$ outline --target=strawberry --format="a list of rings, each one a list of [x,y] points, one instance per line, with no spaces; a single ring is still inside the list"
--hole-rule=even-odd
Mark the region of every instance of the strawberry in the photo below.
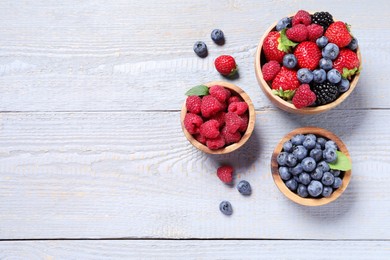
[[[221,74],[225,76],[231,77],[232,76],[236,73],[237,69],[236,63],[233,57],[229,55],[222,55],[217,58],[216,59],[214,62],[216,70]]]
[[[297,24],[291,28],[287,29],[286,34],[287,38],[295,42],[302,42],[307,40],[308,36],[308,30],[306,26],[302,24]]]
[[[264,80],[268,81],[272,81],[276,76],[280,70],[281,68],[280,64],[276,61],[274,59],[263,65],[262,70]]]
[[[289,69],[285,67],[282,67],[280,71],[275,78],[272,83],[272,89],[277,90],[282,89],[283,91],[290,90],[294,90],[299,87],[300,84],[297,77],[297,71]]]
[[[233,176],[233,172],[234,170],[232,166],[228,165],[226,165],[219,167],[217,170],[217,175],[220,180],[226,184],[230,184],[232,182]]]
[[[279,42],[278,41],[280,37],[280,33],[276,31],[271,31],[266,37],[264,40],[263,45],[263,49],[265,56],[268,62],[269,61],[274,60],[280,63],[282,63],[283,59],[283,56],[287,53],[278,49]]]
[[[323,35],[324,29],[321,25],[315,24],[313,23],[306,27],[308,31],[308,40],[314,42]]]
[[[333,63],[333,67],[339,71],[341,73],[344,78],[349,78],[355,74],[358,70],[360,65],[360,62],[358,57],[356,53],[349,49],[345,48],[340,50],[339,54]]]
[[[311,16],[308,12],[303,10],[299,10],[294,16],[292,19],[292,26],[294,26],[298,24],[302,24],[307,26],[311,24]]]
[[[309,68],[307,69],[312,70],[316,69],[322,56],[321,51],[315,42],[306,41],[301,43],[295,48],[294,54],[297,59],[298,64],[300,68]]]
[[[292,101],[295,107],[299,109],[305,107],[309,106],[315,103],[316,97],[315,93],[311,91],[310,86],[307,84],[302,84],[296,91],[294,96],[292,99]]]
[[[351,42],[352,38],[345,23],[340,21],[331,24],[328,28],[325,33],[326,38],[327,37],[329,42],[336,44],[339,48],[342,48],[346,46]]]

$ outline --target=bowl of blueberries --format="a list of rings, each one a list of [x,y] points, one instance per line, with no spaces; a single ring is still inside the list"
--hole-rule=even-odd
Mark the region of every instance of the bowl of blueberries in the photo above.
[[[288,198],[298,204],[308,206],[319,206],[327,204],[335,200],[340,197],[347,187],[351,178],[351,159],[348,151],[344,143],[336,135],[329,131],[318,127],[302,127],[294,130],[283,137],[276,147],[272,155],[271,162],[271,170],[274,181],[279,190]]]

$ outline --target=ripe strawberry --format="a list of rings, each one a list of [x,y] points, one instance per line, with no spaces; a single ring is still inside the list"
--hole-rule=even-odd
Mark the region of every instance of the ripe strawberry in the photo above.
[[[263,65],[262,70],[264,80],[268,81],[272,81],[276,76],[279,72],[281,68],[280,63],[274,60],[271,60]]]
[[[300,109],[301,108],[309,106],[315,103],[316,97],[315,93],[311,91],[310,86],[307,84],[302,84],[296,91],[296,92],[293,98],[292,97],[292,101],[296,108]]]
[[[297,71],[295,70],[289,69],[283,66],[280,71],[275,78],[272,83],[272,89],[279,90],[279,89],[286,90],[294,90],[299,87],[300,84],[297,77]]]
[[[306,27],[308,31],[308,40],[314,42],[323,35],[324,29],[321,25],[315,24],[313,23]]]
[[[283,59],[283,57],[286,53],[286,52],[279,50],[278,47],[279,43],[278,40],[280,37],[280,33],[276,31],[271,31],[266,37],[264,40],[263,45],[263,49],[265,56],[268,62],[269,61],[274,60],[280,63],[282,63]]]
[[[343,76],[344,78],[348,78],[355,74],[359,68],[360,64],[359,58],[358,57],[356,53],[351,50],[344,48],[346,49],[341,49],[338,56],[334,62],[333,63],[333,67],[339,71]]]
[[[218,85],[214,85],[209,88],[209,92],[211,96],[213,96],[217,99],[222,103],[224,102],[230,97],[231,93],[228,89],[226,89],[222,86]]]
[[[200,97],[198,96],[188,96],[186,100],[186,107],[189,113],[190,112],[195,114],[199,114],[201,110],[201,102],[202,102]]]
[[[228,165],[226,165],[219,167],[217,170],[217,175],[219,179],[223,182],[227,184],[230,184],[232,182],[233,176],[233,172],[234,170],[232,166]]]
[[[307,26],[311,24],[311,16],[308,12],[303,10],[299,10],[294,16],[292,19],[292,26],[294,26],[298,24],[303,24]]]
[[[308,36],[308,30],[306,26],[302,24],[297,24],[291,28],[287,29],[286,34],[287,38],[295,42],[302,42],[307,40]]]
[[[346,46],[351,42],[352,38],[345,23],[340,21],[331,24],[328,28],[325,33],[325,35],[328,39],[328,41],[335,44],[340,48],[342,48]]]
[[[219,130],[220,124],[217,120],[212,119],[205,122],[200,126],[199,131],[200,134],[207,138],[215,138],[220,134]]]
[[[295,48],[294,54],[297,59],[298,64],[300,68],[309,68],[307,69],[312,70],[316,69],[322,56],[321,51],[315,42],[306,41],[301,43]]]
[[[237,69],[236,63],[233,57],[229,55],[222,55],[217,58],[216,59],[214,63],[216,68],[219,73],[225,76],[231,77],[232,76],[236,73]]]
[[[201,109],[201,113],[203,117],[208,118],[213,115],[214,115],[220,111],[222,111],[224,107],[216,98],[210,95],[209,95],[202,97]]]

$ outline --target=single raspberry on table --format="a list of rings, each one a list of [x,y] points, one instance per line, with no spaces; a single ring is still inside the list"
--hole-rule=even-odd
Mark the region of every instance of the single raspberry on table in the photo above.
[[[209,87],[209,92],[211,96],[213,96],[219,101],[222,103],[223,103],[231,96],[231,92],[227,89],[226,89],[222,86],[216,85]]]
[[[233,133],[237,132],[240,127],[242,127],[243,121],[236,113],[231,112],[227,112],[225,116],[225,122],[227,129],[228,132]]]
[[[219,135],[215,138],[211,139],[207,139],[206,144],[208,148],[212,150],[216,150],[221,148],[225,146],[225,139],[221,136],[223,135]]]
[[[308,34],[308,40],[311,41],[315,42],[316,40],[322,36],[324,32],[324,28],[321,25],[315,24],[314,23],[307,26]]]
[[[194,134],[199,133],[199,129],[200,127],[203,123],[203,119],[198,115],[191,113],[187,113],[184,119],[184,125],[187,130],[190,134]]]
[[[232,166],[228,165],[223,165],[217,169],[217,175],[220,180],[226,184],[230,184],[232,182],[233,178],[233,172],[234,170]]]
[[[213,119],[212,119],[205,122],[200,126],[199,131],[200,134],[207,138],[215,138],[220,134],[219,129],[220,125],[218,121]]]
[[[196,114],[200,114],[201,108],[201,104],[202,100],[199,96],[195,96],[195,95],[193,96],[188,96],[186,100],[186,107],[188,111],[188,112]]]
[[[221,135],[224,137],[226,145],[239,142],[241,138],[241,136],[240,132],[230,133],[227,129],[226,125],[222,128],[221,133]]]
[[[228,100],[228,102],[226,103],[230,104],[234,102],[239,102],[244,101],[240,98],[242,97],[236,96],[231,96]]]
[[[230,104],[229,104],[228,108],[228,112],[233,112],[239,115],[241,115],[245,113],[248,109],[248,106],[246,102],[234,102]]]
[[[262,72],[264,80],[269,81],[273,80],[279,72],[281,68],[280,63],[274,60],[271,60],[263,65],[262,70]]]
[[[311,14],[304,10],[299,10],[294,16],[292,19],[292,26],[294,26],[298,24],[303,24],[307,26],[311,24]]]
[[[302,42],[308,39],[308,28],[303,24],[297,24],[291,28],[287,29],[286,34],[287,38],[295,42]]]
[[[202,98],[201,108],[201,112],[203,117],[208,118],[213,115],[223,110],[224,108],[223,104],[220,102],[214,97],[210,95],[207,95]]]

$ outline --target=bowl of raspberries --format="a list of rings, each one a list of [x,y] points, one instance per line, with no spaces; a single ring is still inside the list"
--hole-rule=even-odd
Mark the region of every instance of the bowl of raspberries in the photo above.
[[[254,129],[255,119],[255,112],[253,104],[250,98],[242,89],[237,86],[226,82],[218,81],[216,82],[211,82],[193,87],[186,92],[187,97],[181,111],[181,123],[184,134],[191,144],[203,152],[211,154],[225,154],[233,151],[244,145],[251,135]]]
[[[332,15],[327,12],[320,12],[310,13],[300,9],[296,14],[283,18],[274,24],[265,32],[257,48],[255,63],[255,70],[257,79],[264,93],[276,106],[288,112],[302,114],[314,114],[324,112],[337,106],[349,96],[356,86],[360,75],[361,65],[361,56],[357,39],[351,34],[350,25],[342,21],[335,21]]]
[[[336,200],[345,190],[350,182],[352,165],[349,153],[344,143],[333,133],[321,128],[315,127],[302,127],[294,130],[283,137],[276,147],[272,155],[271,162],[271,169],[274,182],[282,193],[291,200],[299,204],[307,206],[321,206]]]

